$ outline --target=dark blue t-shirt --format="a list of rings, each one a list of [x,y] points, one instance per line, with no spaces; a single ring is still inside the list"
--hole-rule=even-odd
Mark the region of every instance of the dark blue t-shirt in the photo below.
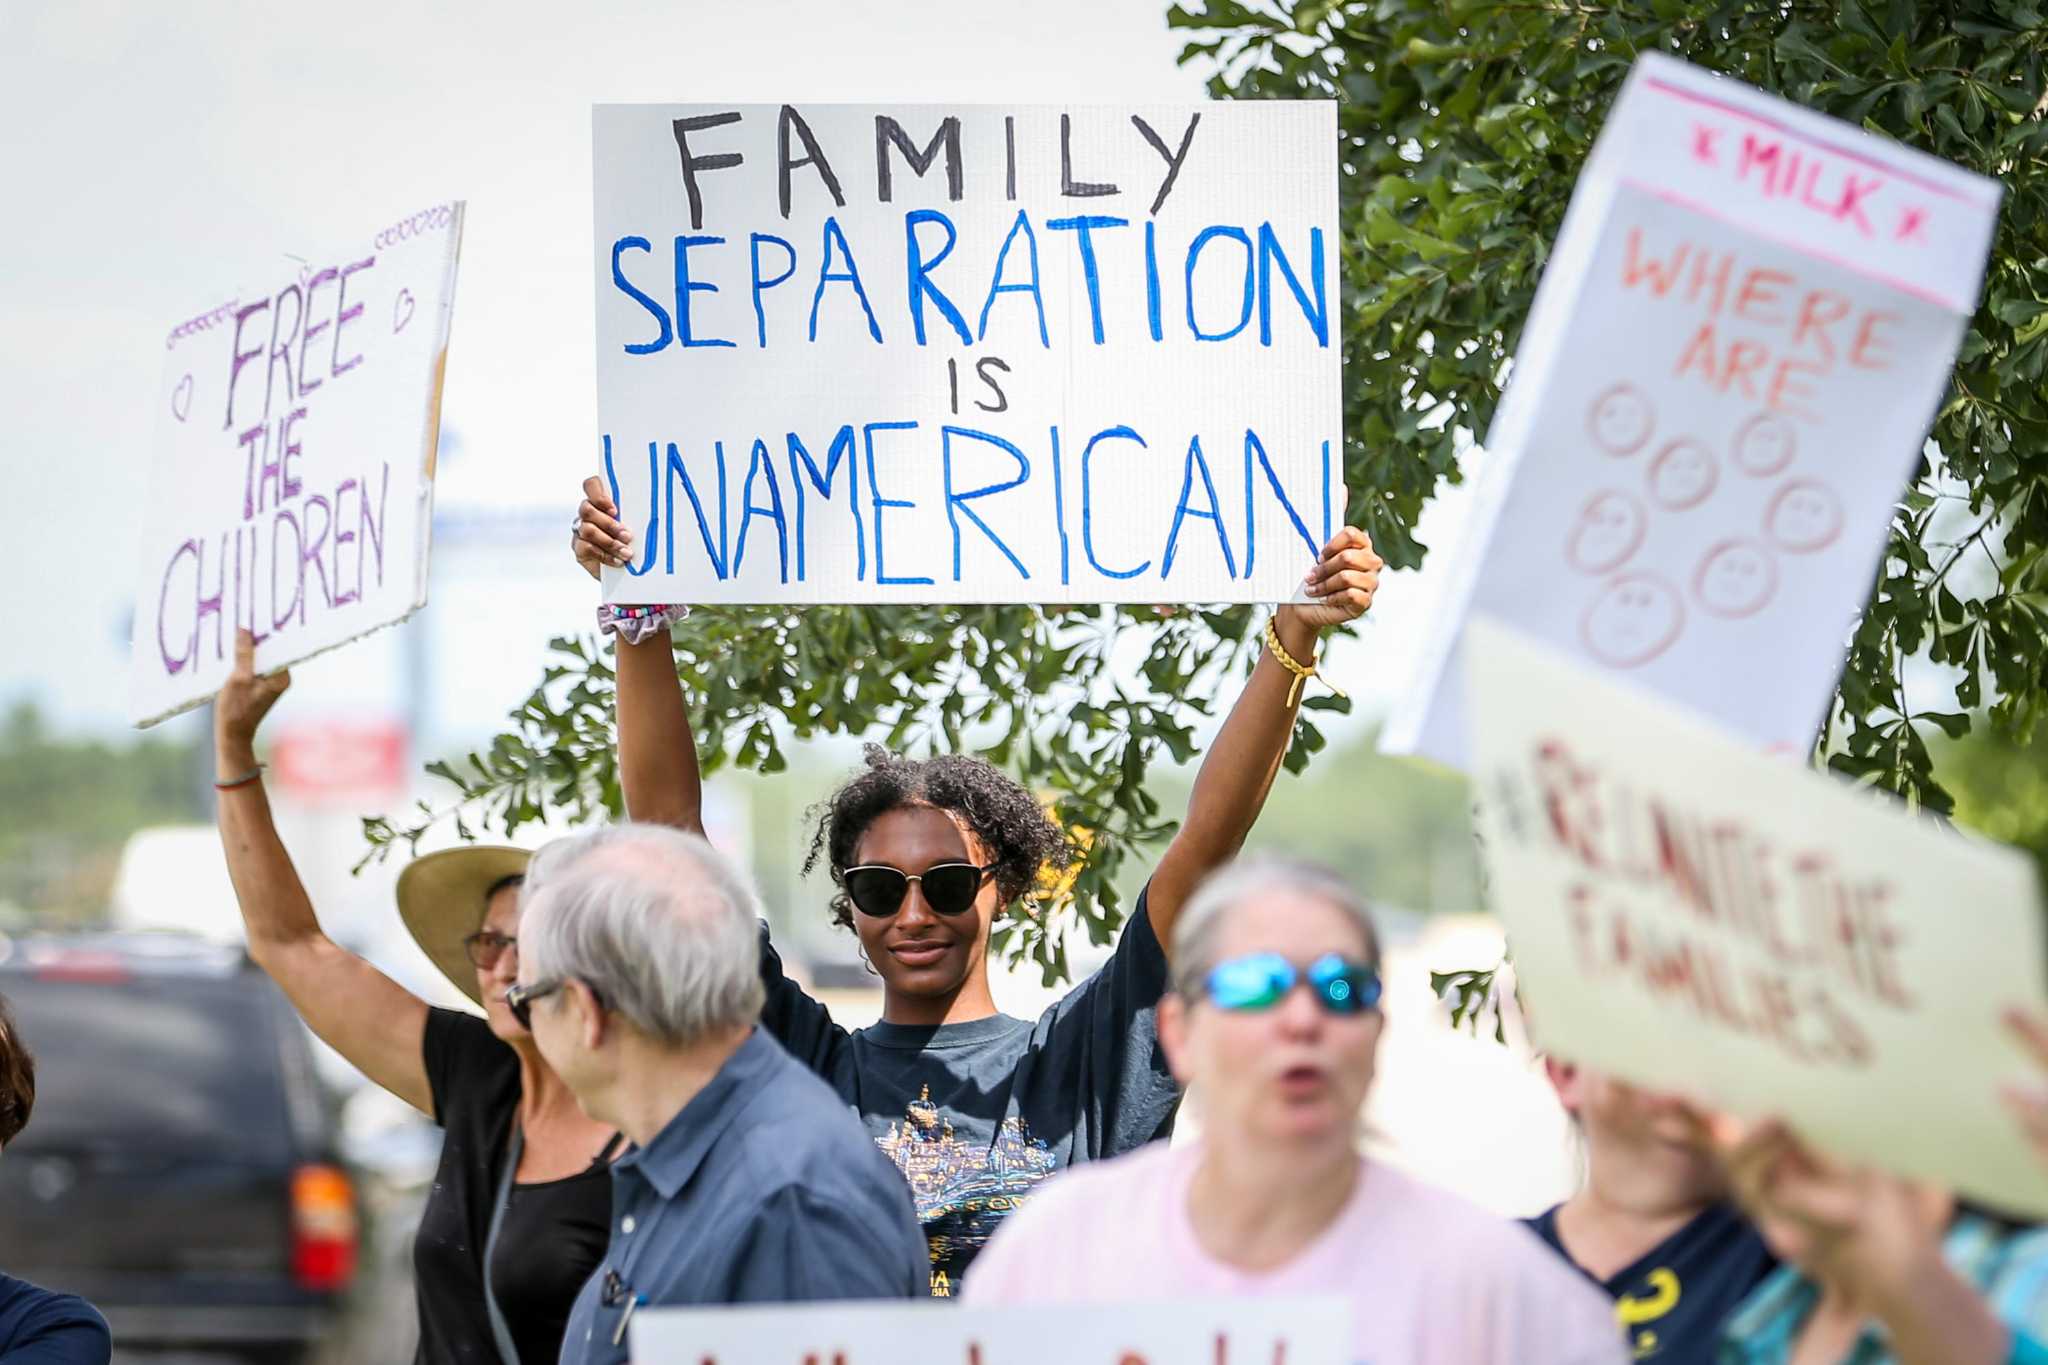
[[[1635,1359],[1663,1365],[1713,1365],[1723,1325],[1731,1313],[1776,1266],[1777,1261],[1754,1228],[1734,1206],[1723,1203],[1709,1207],[1644,1256],[1600,1284],[1616,1301],[1616,1314]],[[1565,1250],[1556,1230],[1557,1207],[1525,1222],[1564,1259],[1585,1273]]]
[[[850,1033],[784,975],[763,931],[763,976],[769,992],[762,1022],[789,1052],[829,1082],[908,1181],[929,1246],[934,1296],[957,1294],[962,1274],[999,1225],[1043,1180],[1069,1164],[1117,1155],[1170,1132],[1179,1094],[1157,1041],[1156,1009],[1169,981],[1167,967],[1142,892],[1109,962],[1033,1021],[1003,1015],[931,1028],[878,1023]]]
[[[111,1336],[104,1318],[89,1304],[75,1296],[58,1294],[0,1273],[0,1359],[8,1365],[107,1365],[111,1358]]]

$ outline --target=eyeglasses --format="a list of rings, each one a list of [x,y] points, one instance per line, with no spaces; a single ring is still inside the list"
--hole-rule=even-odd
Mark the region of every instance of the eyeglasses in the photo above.
[[[1236,1012],[1254,1012],[1275,1008],[1299,982],[1306,981],[1317,1004],[1328,1014],[1355,1015],[1373,1011],[1381,1000],[1382,984],[1374,966],[1328,953],[1302,970],[1281,954],[1268,952],[1249,955],[1219,963],[1202,982],[1204,996],[1219,1009]]]
[[[571,978],[561,977],[545,982],[515,984],[507,989],[504,998],[507,1008],[521,1028],[531,1032],[531,1015],[533,1002],[563,990]],[[585,986],[599,1010],[608,1009],[601,994],[586,982]]]
[[[566,983],[566,977],[543,983],[516,984],[507,990],[504,998],[507,1008],[521,1028],[531,1031],[531,1009],[535,1001],[561,990]]]
[[[487,971],[492,969],[507,950],[516,947],[516,937],[489,930],[481,930],[464,938],[463,943],[468,958],[477,969]]]
[[[965,862],[938,863],[915,875],[887,865],[862,865],[846,869],[841,880],[854,907],[867,916],[882,918],[897,914],[908,895],[910,883],[918,883],[928,906],[939,915],[954,916],[971,909],[983,882],[999,867],[996,863],[984,867]]]

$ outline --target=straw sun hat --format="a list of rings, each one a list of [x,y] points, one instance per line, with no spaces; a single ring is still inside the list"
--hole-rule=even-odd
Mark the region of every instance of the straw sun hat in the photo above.
[[[476,983],[476,971],[468,957],[463,940],[481,928],[487,909],[486,900],[489,890],[505,878],[524,874],[532,855],[530,850],[505,846],[466,846],[433,852],[417,858],[405,867],[397,881],[396,894],[401,920],[426,955],[462,993],[480,1006],[484,1004]]]

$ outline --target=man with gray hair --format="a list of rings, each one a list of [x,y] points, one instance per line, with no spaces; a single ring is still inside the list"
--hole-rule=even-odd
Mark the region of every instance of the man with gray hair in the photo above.
[[[833,1091],[755,1025],[764,999],[759,973],[759,900],[743,875],[701,838],[672,829],[628,823],[550,844],[529,865],[520,930],[520,978],[506,1002],[590,1116],[619,1128],[636,1146],[612,1166],[613,1207],[608,1253],[570,1311],[562,1365],[613,1365],[626,1360],[630,1317],[643,1306],[925,1296],[929,1257],[907,1186]]]

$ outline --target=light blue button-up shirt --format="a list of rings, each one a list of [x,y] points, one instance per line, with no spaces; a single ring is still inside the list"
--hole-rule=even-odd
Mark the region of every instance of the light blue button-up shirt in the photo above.
[[[646,1147],[629,1153],[612,1165],[613,1215],[608,1253],[571,1308],[561,1356],[562,1365],[621,1365],[626,1361],[629,1312],[642,1307],[815,1300],[926,1297],[929,1274],[927,1247],[905,1182],[833,1091],[758,1028],[712,1079]]]
[[[1956,1219],[1943,1244],[1944,1259],[1961,1278],[1978,1289],[1996,1317],[2022,1337],[2014,1360],[2028,1362],[2032,1343],[2048,1337],[2048,1231],[2007,1232],[1987,1219],[1965,1214]],[[1789,1360],[1801,1331],[1819,1301],[1819,1288],[1792,1266],[1784,1266],[1763,1282],[1728,1319],[1718,1359],[1721,1365],[1782,1365]],[[1838,1365],[1894,1365],[1895,1359],[1883,1328],[1873,1321]]]

